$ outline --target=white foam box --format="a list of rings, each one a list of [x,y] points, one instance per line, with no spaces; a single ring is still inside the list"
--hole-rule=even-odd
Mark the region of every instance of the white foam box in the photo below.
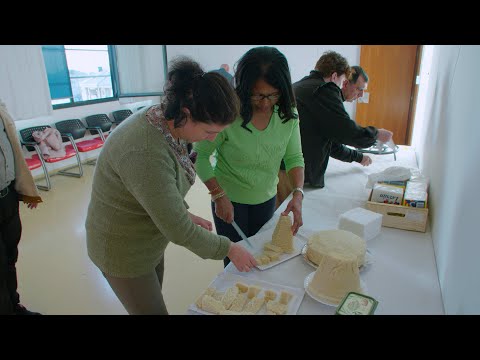
[[[357,207],[346,212],[340,215],[338,225],[338,229],[349,231],[361,237],[366,241],[370,240],[377,236],[381,231],[383,215],[360,207]]]
[[[367,209],[383,215],[382,222],[382,226],[421,232],[425,232],[428,216],[429,208],[420,208],[389,204],[375,202],[371,201],[372,191],[366,204]]]

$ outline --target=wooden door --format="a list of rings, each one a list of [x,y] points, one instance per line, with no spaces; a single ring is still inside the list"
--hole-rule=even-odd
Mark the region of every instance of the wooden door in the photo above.
[[[415,85],[415,72],[417,60],[417,45],[361,45],[360,66],[367,72],[369,80],[365,98],[367,102],[357,101],[355,121],[362,126],[373,126],[390,130],[394,133],[393,139],[396,144],[409,144],[410,117],[413,119],[413,93]]]

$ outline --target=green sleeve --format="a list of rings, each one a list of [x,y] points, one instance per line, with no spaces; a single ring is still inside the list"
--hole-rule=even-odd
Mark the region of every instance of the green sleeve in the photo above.
[[[210,162],[210,157],[219,146],[225,141],[226,137],[225,130],[218,134],[214,141],[205,140],[198,142],[194,143],[194,149],[197,153],[196,167],[196,171],[199,178],[204,182],[205,182],[214,177],[215,177],[214,169]]]
[[[145,210],[165,238],[174,243],[188,249],[202,258],[222,260],[228,253],[230,242],[228,238],[212,233],[193,223],[184,204],[184,200],[176,185],[175,161],[167,153],[146,151],[133,151],[128,153],[120,160],[118,172],[120,177],[126,187]]]
[[[295,123],[291,133],[289,141],[287,145],[286,151],[283,159],[284,159],[286,169],[287,173],[291,169],[297,167],[304,167],[304,161],[301,144],[300,130],[299,125],[299,119],[289,120]]]

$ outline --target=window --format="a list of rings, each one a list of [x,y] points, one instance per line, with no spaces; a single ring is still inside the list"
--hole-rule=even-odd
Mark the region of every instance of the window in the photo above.
[[[115,64],[117,69],[116,73],[119,86],[119,97],[163,95],[163,89],[167,73],[166,45],[114,45],[116,59]]]
[[[112,78],[111,70],[111,65],[113,62],[113,50],[111,46],[107,45],[43,45],[42,50],[45,64],[52,103],[54,109],[78,105],[83,105],[105,101],[111,101],[117,98],[116,96],[115,83]]]

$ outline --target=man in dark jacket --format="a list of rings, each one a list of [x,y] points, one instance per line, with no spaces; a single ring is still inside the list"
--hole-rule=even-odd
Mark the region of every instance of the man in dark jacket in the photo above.
[[[382,142],[388,142],[394,133],[384,129],[378,129],[372,126],[362,127],[351,120],[342,103],[346,100],[343,95],[341,89],[345,82],[351,80],[351,70],[346,59],[336,52],[330,51],[323,54],[317,62],[314,70],[310,74],[293,85],[297,102],[297,108],[299,113],[302,147],[305,163],[305,182],[315,187],[324,188],[324,177],[330,156],[345,162],[358,162],[365,166],[371,164],[371,158],[343,144],[349,145],[360,148],[366,148],[374,145],[377,139]]]

